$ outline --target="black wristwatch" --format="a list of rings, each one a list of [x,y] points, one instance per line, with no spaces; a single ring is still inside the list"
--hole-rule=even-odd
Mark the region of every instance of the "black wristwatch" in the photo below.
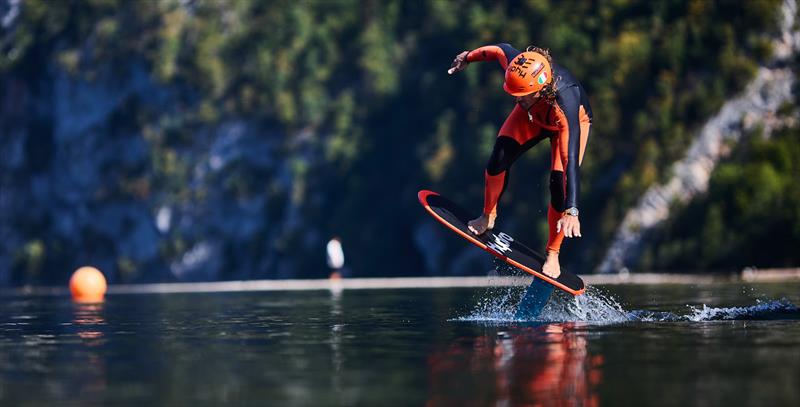
[[[567,209],[566,209],[564,213],[568,215],[577,217],[579,214],[579,210],[575,207],[571,207]]]

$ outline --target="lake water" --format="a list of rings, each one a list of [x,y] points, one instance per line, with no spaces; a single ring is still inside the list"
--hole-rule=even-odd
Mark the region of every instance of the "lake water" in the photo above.
[[[118,403],[152,405],[224,404],[279,405],[648,405],[800,405],[800,309],[800,284],[727,284],[592,287],[581,297],[556,296],[537,321],[513,321],[514,305],[521,288],[369,290],[147,295],[112,295],[101,305],[74,305],[64,296],[4,296],[0,301],[0,405],[104,405]]]

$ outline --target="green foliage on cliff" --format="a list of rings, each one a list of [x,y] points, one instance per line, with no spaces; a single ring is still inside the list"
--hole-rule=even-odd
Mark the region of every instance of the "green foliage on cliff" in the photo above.
[[[800,128],[796,124],[780,130],[767,139],[758,133],[750,135],[712,174],[709,191],[675,216],[658,234],[643,265],[648,268],[689,270],[700,269],[726,269],[737,266],[778,267],[794,267],[798,264],[797,245],[800,240],[800,147]]]
[[[682,155],[696,128],[730,96],[741,90],[770,50],[764,33],[774,29],[779,0],[729,1],[472,2],[464,1],[224,1],[26,0],[18,20],[0,43],[0,75],[20,77],[34,64],[51,63],[89,82],[106,65],[120,70],[133,61],[146,61],[153,78],[183,94],[183,103],[167,114],[142,109],[127,119],[149,144],[152,170],[144,180],[144,197],[162,193],[173,203],[203,199],[203,190],[188,190],[187,182],[193,163],[180,151],[194,146],[196,133],[229,119],[243,119],[277,131],[282,158],[290,162],[293,187],[289,196],[273,196],[270,175],[241,172],[225,181],[232,199],[264,194],[278,207],[291,200],[309,225],[322,233],[342,235],[346,250],[367,254],[347,259],[359,275],[421,274],[424,254],[414,243],[414,230],[427,220],[414,199],[417,188],[435,188],[478,212],[482,205],[483,169],[497,131],[514,101],[501,90],[502,74],[497,64],[474,64],[450,78],[445,71],[458,51],[505,41],[520,49],[530,44],[550,48],[554,58],[580,78],[590,96],[595,118],[582,172],[582,218],[585,238],[565,244],[572,257],[567,263],[586,273],[601,255],[622,214],[649,185],[665,178],[669,164]],[[786,180],[797,168],[769,161],[783,148],[796,148],[796,138],[775,137],[741,160],[745,165],[722,166],[716,173],[708,205],[707,234],[735,227],[721,221],[739,212],[741,219],[789,219],[796,231],[798,219],[763,211],[767,201],[798,188]],[[542,145],[527,153],[514,167],[511,183],[501,203],[501,222],[537,246],[546,240],[546,171],[550,147]],[[321,257],[306,255],[310,249],[321,252],[325,240],[317,238],[310,246],[270,243],[298,261],[298,276],[319,275]],[[178,235],[164,245],[164,253],[177,257],[185,245]],[[30,231],[30,244],[22,251],[30,256],[47,251]],[[736,200],[750,188],[767,188],[757,200]],[[719,265],[725,248],[709,253],[708,266]],[[744,245],[760,235],[750,232],[732,238]],[[738,180],[761,177],[757,184],[742,186]],[[665,243],[683,245],[689,236]],[[289,241],[303,241],[301,231]],[[399,259],[387,265],[387,255]],[[282,213],[272,205],[267,212]]]

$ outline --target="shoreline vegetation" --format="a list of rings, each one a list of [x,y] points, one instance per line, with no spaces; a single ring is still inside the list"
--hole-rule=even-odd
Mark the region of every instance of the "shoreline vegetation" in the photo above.
[[[353,277],[398,277],[484,274],[490,264],[438,229],[415,201],[417,190],[432,188],[478,214],[483,200],[483,172],[497,132],[515,101],[502,91],[503,74],[496,63],[473,64],[459,76],[445,74],[455,54],[490,43],[507,42],[520,49],[532,44],[549,48],[556,61],[572,71],[588,91],[595,119],[581,170],[581,220],[583,237],[565,242],[562,263],[567,269],[588,271],[600,262],[624,216],[648,188],[670,179],[671,165],[685,154],[705,122],[746,87],[775,52],[770,39],[779,25],[782,0],[633,2],[471,2],[452,7],[449,1],[341,1],[265,2],[86,0],[80,2],[28,0],[1,7],[0,64],[0,284],[3,288],[65,284],[73,270],[89,264],[103,271],[110,284],[326,278],[325,245],[331,236],[339,236]],[[630,271],[737,270],[744,266],[781,267],[800,265],[800,184],[800,129],[796,89],[793,102],[780,107],[775,118],[749,117],[750,129],[711,173],[708,191],[675,211],[642,250],[641,260]],[[517,161],[500,205],[502,227],[540,251],[546,243],[549,149],[539,145]],[[773,119],[786,125],[767,136],[760,123]],[[785,63],[796,71],[797,59]]]

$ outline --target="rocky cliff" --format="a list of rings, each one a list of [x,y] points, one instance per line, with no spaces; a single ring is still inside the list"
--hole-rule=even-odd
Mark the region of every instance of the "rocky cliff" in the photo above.
[[[757,125],[761,126],[763,132],[767,137],[776,127],[785,125],[775,118],[777,110],[788,103],[793,103],[796,79],[790,64],[800,50],[800,32],[797,25],[797,4],[795,0],[784,0],[781,11],[783,17],[779,31],[773,40],[773,56],[767,65],[759,68],[756,76],[741,94],[727,102],[702,128],[682,159],[672,166],[672,175],[668,181],[649,188],[636,205],[628,211],[619,227],[603,261],[598,267],[599,272],[609,273],[634,267],[650,232],[667,219],[674,208],[685,204],[707,190],[710,177],[717,162],[750,130]]]

